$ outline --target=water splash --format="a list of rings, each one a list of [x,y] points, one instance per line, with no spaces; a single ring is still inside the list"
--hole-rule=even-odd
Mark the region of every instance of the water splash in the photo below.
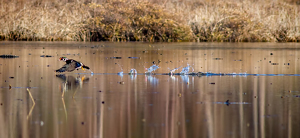
[[[87,70],[91,72],[91,76],[93,76],[94,73],[90,70]]]
[[[118,63],[115,63],[120,67],[121,71],[122,72],[119,72],[116,74],[120,76],[123,77],[123,70],[122,66]]]
[[[147,71],[144,73],[151,73],[153,71],[157,70],[159,67],[158,66],[154,64],[155,65],[150,66],[152,67],[146,68]]]
[[[136,79],[137,75],[137,73],[136,69],[131,69],[129,73],[127,74],[130,75],[131,80],[132,80]]]
[[[168,73],[172,75],[176,70],[177,70],[182,67],[179,67],[171,70],[170,68],[167,68],[171,71]]]
[[[123,77],[123,71],[119,72],[116,74],[118,75],[122,77]]]
[[[180,74],[184,74],[184,75],[189,73],[190,66],[193,70],[194,72],[194,68],[192,67],[187,63],[187,67],[184,67],[180,73]]]
[[[130,75],[134,74],[138,74],[137,73],[136,69],[131,69],[129,73]]]
[[[120,68],[123,73],[123,69],[122,66],[118,63],[117,64]]]

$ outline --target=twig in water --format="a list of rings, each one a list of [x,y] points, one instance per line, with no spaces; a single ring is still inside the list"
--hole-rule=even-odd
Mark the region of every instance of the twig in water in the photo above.
[[[30,111],[27,116],[27,119],[30,117],[35,106],[35,102],[29,89],[27,87],[27,90],[30,96],[33,103],[32,107],[31,107]]]
[[[33,104],[30,110],[30,111],[27,116],[27,121],[29,117],[30,117],[35,106],[35,104]]]
[[[35,105],[35,102],[29,89],[27,87],[27,90],[29,94],[34,105]]]

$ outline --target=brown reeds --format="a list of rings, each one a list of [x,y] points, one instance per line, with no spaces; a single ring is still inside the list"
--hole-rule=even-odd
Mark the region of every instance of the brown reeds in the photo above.
[[[65,4],[55,3],[46,3],[42,4],[34,2],[27,2],[22,9],[11,10],[5,11],[1,10],[2,13],[0,15],[2,16],[0,20],[1,25],[0,34],[2,39],[15,40],[70,40],[75,40],[79,39],[77,34],[81,23],[89,17],[89,13],[82,4],[69,3]],[[4,5],[5,9],[10,9],[13,3],[9,3]]]
[[[3,2],[0,7],[0,40],[8,40],[59,41],[63,40],[72,41],[192,41],[245,42],[269,41],[274,42],[300,42],[300,36],[299,26],[300,20],[300,8],[297,1],[261,1],[247,0],[241,1],[237,0],[185,1],[178,1],[166,0],[161,2],[157,1],[137,0],[113,0],[99,1],[95,3],[88,1],[79,1],[73,2],[52,0],[47,2],[29,1],[23,1],[22,5],[16,6],[16,3],[20,0],[9,2]]]
[[[249,1],[237,2],[220,1],[214,4],[206,5],[201,5],[193,10],[189,10],[194,12],[189,20],[192,24],[192,28],[197,37],[201,41],[215,41],[246,42],[268,41],[287,42],[294,41],[300,42],[299,20],[300,22],[299,13],[299,6],[295,5],[288,4],[284,2],[253,2]]]

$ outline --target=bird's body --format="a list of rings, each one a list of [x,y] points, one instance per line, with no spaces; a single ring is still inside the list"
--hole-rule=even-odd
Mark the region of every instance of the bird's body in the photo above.
[[[56,70],[56,72],[66,72],[64,71],[70,72],[74,71],[76,68],[77,70],[81,68],[82,70],[87,69],[91,69],[87,66],[86,66],[82,63],[78,61],[71,59],[69,59],[65,57],[61,57],[61,58],[58,59],[60,60],[62,60],[67,63],[62,67],[61,68]]]

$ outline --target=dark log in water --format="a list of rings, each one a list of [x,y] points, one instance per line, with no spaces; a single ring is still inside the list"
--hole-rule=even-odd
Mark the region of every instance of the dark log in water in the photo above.
[[[0,55],[0,58],[18,58],[20,56],[14,55]]]

